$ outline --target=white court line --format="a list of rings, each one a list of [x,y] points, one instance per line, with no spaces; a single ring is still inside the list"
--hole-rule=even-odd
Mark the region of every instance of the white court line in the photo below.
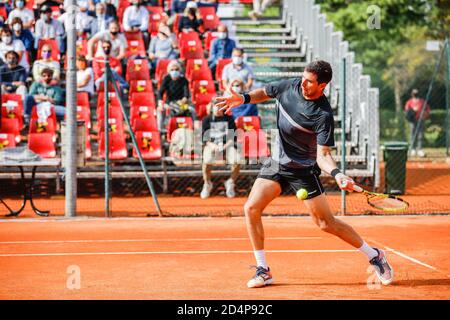
[[[53,244],[76,243],[119,243],[142,242],[172,242],[195,241],[199,242],[204,241],[206,242],[211,241],[246,241],[250,238],[185,238],[187,239],[181,238],[173,239],[110,239],[88,240],[42,240],[20,241],[6,241],[0,242],[0,245],[7,244],[5,245],[16,244]],[[270,238],[266,238],[266,240],[318,240],[323,239],[320,237],[274,237]]]
[[[28,253],[6,254],[0,254],[0,257],[36,257],[59,256],[83,256],[126,255],[189,255],[193,254],[197,255],[202,254],[248,254],[254,252],[250,250],[223,250],[221,251],[153,251],[131,252],[79,252],[67,253],[69,252],[61,253]],[[358,250],[266,250],[266,252],[271,253],[329,253],[358,252]]]

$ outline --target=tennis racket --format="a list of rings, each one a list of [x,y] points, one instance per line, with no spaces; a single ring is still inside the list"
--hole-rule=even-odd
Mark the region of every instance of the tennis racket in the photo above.
[[[388,194],[376,193],[368,191],[357,185],[353,183],[353,191],[360,193],[362,193],[366,196],[367,202],[369,205],[377,209],[381,210],[385,212],[402,212],[407,210],[409,206],[408,202],[396,196]],[[345,186],[348,182],[344,181],[343,185]]]

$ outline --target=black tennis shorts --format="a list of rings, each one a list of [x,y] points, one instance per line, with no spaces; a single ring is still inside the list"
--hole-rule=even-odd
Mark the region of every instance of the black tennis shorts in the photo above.
[[[290,187],[295,193],[302,188],[306,189],[308,193],[307,199],[311,199],[325,192],[319,178],[321,171],[317,165],[309,168],[292,168],[281,165],[272,159],[267,159],[263,165],[258,176],[260,178],[271,180],[279,183],[283,192],[288,191]]]

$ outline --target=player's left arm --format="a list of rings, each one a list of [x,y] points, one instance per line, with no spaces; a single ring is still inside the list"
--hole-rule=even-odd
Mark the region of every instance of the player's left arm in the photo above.
[[[317,158],[316,160],[319,167],[328,174],[333,175],[339,187],[344,190],[353,191],[352,186],[354,183],[353,179],[341,173],[338,167],[331,154],[331,149],[329,146],[317,145]],[[345,184],[344,181],[348,181]]]

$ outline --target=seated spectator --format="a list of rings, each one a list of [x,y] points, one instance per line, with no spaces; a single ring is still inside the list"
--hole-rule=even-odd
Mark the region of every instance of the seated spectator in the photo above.
[[[65,31],[62,23],[52,17],[52,10],[48,5],[43,5],[40,10],[40,19],[36,21],[35,30],[35,47],[37,50],[40,40],[56,39],[61,53],[65,53],[65,40],[64,42]]]
[[[210,52],[210,56],[208,60],[209,67],[212,71],[212,74],[215,74],[216,68],[217,60],[222,59],[227,59],[231,58],[233,50],[236,46],[235,41],[229,38],[228,33],[228,29],[226,25],[220,24],[217,30],[218,38],[213,40],[211,44]]]
[[[15,51],[19,56],[19,65],[25,68],[25,69],[28,74],[30,66],[26,57],[26,50],[22,41],[17,39],[13,41],[12,32],[9,28],[5,27],[0,32],[1,39],[0,44],[0,57],[5,63],[5,54],[10,51]]]
[[[168,120],[167,113],[169,113],[171,117],[178,116],[191,116],[194,120],[197,118],[195,108],[190,104],[189,100],[190,96],[189,91],[189,85],[188,81],[181,73],[181,66],[177,61],[173,61],[168,64],[167,71],[168,73],[162,82],[160,89],[157,94],[158,96],[158,105],[157,112],[158,126],[160,130],[164,130]],[[165,104],[163,100],[164,96],[166,97]]]
[[[90,37],[91,37],[100,32],[104,32],[107,31],[109,23],[114,20],[114,17],[112,16],[107,15],[106,12],[107,4],[103,2],[98,2],[95,6],[95,10],[96,16],[97,17],[92,20],[91,21],[87,31],[88,32]]]
[[[176,14],[181,14],[185,11],[187,4],[190,1],[188,0],[172,0],[170,13],[173,18],[175,15]]]
[[[53,73],[52,69],[47,68],[42,71],[41,76],[42,80],[39,82],[36,81],[32,83],[29,93],[26,97],[25,102],[25,110],[24,119],[26,123],[28,123],[31,115],[33,106],[42,103],[47,102],[53,105],[55,109],[56,116],[59,121],[64,119],[65,112],[65,108],[63,105],[63,97],[62,90],[59,84],[52,85]]]
[[[232,55],[232,62],[224,67],[222,75],[222,81],[224,88],[228,88],[230,80],[236,78],[241,78],[244,82],[244,91],[249,91],[252,89],[254,80],[254,74],[252,68],[248,64],[244,63],[243,56],[244,50],[240,48],[234,48]]]
[[[15,9],[13,10],[9,13],[7,23],[11,25],[13,21],[16,17],[21,19],[23,25],[23,29],[31,29],[33,26],[35,21],[34,18],[34,12],[31,10],[25,7],[25,0],[16,0],[12,2],[15,4]]]
[[[152,68],[155,69],[158,59],[174,59],[178,57],[178,44],[175,35],[171,33],[170,28],[163,24],[160,24],[158,31],[158,35],[152,38],[150,44],[148,53],[151,61]]]
[[[64,0],[35,0],[35,4],[37,7],[48,6],[50,7],[55,6],[59,6],[64,4]]]
[[[19,55],[14,51],[10,51],[6,53],[6,64],[0,67],[0,75],[1,89],[3,93],[11,93],[20,94],[24,96],[27,92],[27,89],[25,85],[26,81],[26,71],[22,66],[18,65]]]
[[[35,51],[34,46],[34,37],[32,33],[29,29],[24,29],[23,27],[22,20],[18,17],[15,18],[10,21],[10,26],[13,32],[13,40],[21,40],[26,50],[30,55],[31,60],[33,60]]]
[[[258,116],[258,109],[256,104],[244,104],[232,109],[232,115],[235,120],[239,117],[244,116]],[[236,78],[232,80],[231,79],[230,83],[232,90],[233,90],[237,93],[242,94],[245,92],[244,87],[244,83],[242,79],[240,78]]]
[[[189,1],[186,6],[186,8],[184,12],[184,14],[179,21],[178,30],[185,32],[190,32],[194,31],[200,34],[201,33],[200,28],[203,24],[203,20],[201,18],[199,10],[198,12],[197,4],[193,1]]]
[[[79,56],[78,55],[76,64],[77,68],[77,92],[87,92],[91,95],[90,96],[94,95],[94,74],[92,68],[88,67],[87,59],[83,56]]]
[[[110,2],[112,2],[112,0],[103,0],[99,1],[94,1],[97,3],[105,3],[106,5],[106,10],[105,14],[110,17],[112,17],[115,19],[117,19],[117,6]],[[119,2],[116,0],[115,0],[117,4]]]
[[[235,182],[238,177],[240,169],[240,158],[236,146],[234,130],[237,128],[232,117],[227,115],[216,106],[214,100],[207,106],[208,115],[203,119],[202,124],[203,142],[204,142],[202,171],[204,183],[203,188],[200,195],[202,199],[208,198],[213,187],[211,179],[212,166],[217,163],[222,164],[221,161],[225,160],[227,164],[231,164],[231,177],[225,183],[225,188],[227,197],[231,198],[235,197]]]
[[[92,63],[94,72],[95,84],[98,89],[101,82],[105,80],[105,63],[106,57],[109,61],[110,67],[115,81],[119,81],[122,90],[128,89],[129,87],[128,83],[122,77],[122,69],[120,61],[111,55],[112,47],[112,43],[107,40],[102,42],[102,50],[103,54],[101,56],[97,56]]]
[[[124,12],[122,25],[123,24],[124,31],[129,32],[141,32],[143,36],[145,45],[147,49],[149,42],[149,36],[148,32],[150,16],[148,11],[145,6],[142,5],[142,0],[131,0],[132,5],[126,8]]]
[[[88,14],[89,4],[89,0],[78,0],[77,3],[79,10],[76,11],[76,17],[75,21],[77,33],[79,37],[82,37],[87,31],[88,33],[92,20],[93,22],[94,18]],[[66,30],[70,27],[66,23],[73,23],[69,19],[69,11],[65,11],[57,20],[62,23]],[[65,9],[68,10],[68,8]]]
[[[88,52],[87,59],[92,60],[94,56],[100,56],[104,55],[101,43],[105,41],[109,41],[111,45],[111,49],[110,56],[120,61],[125,58],[126,50],[127,46],[127,41],[124,35],[120,31],[120,26],[117,21],[113,21],[109,24],[108,31],[100,32],[88,41]],[[97,50],[94,55],[95,46],[100,42]]]
[[[52,60],[52,47],[48,44],[42,45],[41,54],[41,59],[34,62],[32,72],[34,80],[38,82],[42,80],[41,76],[43,70],[47,68],[53,70],[53,80],[52,84],[58,83],[60,79],[60,66],[59,62]]]

